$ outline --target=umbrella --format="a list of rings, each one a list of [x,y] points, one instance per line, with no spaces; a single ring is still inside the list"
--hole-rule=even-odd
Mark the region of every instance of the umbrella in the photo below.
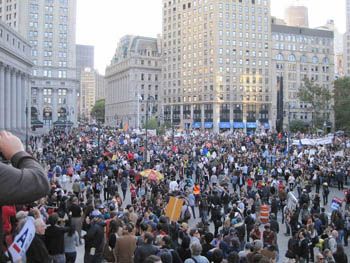
[[[159,181],[164,179],[164,175],[160,173],[160,172],[153,169],[147,169],[145,170],[140,173],[142,177],[145,177],[150,180],[155,181]]]

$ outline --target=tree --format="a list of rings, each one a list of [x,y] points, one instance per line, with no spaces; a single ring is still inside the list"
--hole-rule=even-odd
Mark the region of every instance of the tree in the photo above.
[[[349,77],[345,77],[337,80],[334,83],[334,103],[335,119],[335,123],[336,129],[350,131],[350,79]]]
[[[158,128],[158,124],[157,119],[152,117],[153,118],[148,119],[147,126],[145,123],[144,128],[148,127],[147,128],[147,129],[154,130]]]
[[[307,103],[311,106],[312,118],[312,128],[318,127],[322,127],[323,123],[328,120],[328,115],[331,107],[330,104],[332,99],[332,95],[330,91],[326,88],[315,83],[306,78],[305,77],[304,83],[299,90],[297,96],[301,102]]]
[[[98,121],[104,123],[105,117],[105,99],[101,99],[101,100],[96,101],[94,106],[91,111],[91,116]]]
[[[308,125],[304,122],[300,120],[294,120],[290,122],[290,131],[295,132],[306,132],[308,128]]]

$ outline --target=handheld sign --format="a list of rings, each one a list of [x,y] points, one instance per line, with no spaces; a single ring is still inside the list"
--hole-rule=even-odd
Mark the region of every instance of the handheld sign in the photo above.
[[[181,213],[181,212],[183,205],[183,200],[175,197],[170,197],[170,199],[167,205],[165,214],[171,221],[175,222],[179,220]]]
[[[19,234],[15,237],[14,242],[9,246],[8,250],[12,257],[13,262],[16,262],[22,259],[25,255],[35,235],[34,217],[28,217],[25,224],[22,228]]]

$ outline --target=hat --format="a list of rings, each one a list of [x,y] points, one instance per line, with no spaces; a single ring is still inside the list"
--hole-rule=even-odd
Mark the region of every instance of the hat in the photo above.
[[[326,182],[322,184],[325,186],[328,186],[328,183]]]
[[[91,218],[94,218],[102,216],[101,212],[97,210],[93,210],[90,215]]]
[[[270,228],[270,223],[268,223],[263,227],[266,228]]]
[[[184,222],[183,222],[180,227],[187,230],[188,228],[188,224]]]
[[[259,250],[263,248],[263,242],[260,240],[254,240],[253,242],[253,246],[254,250]]]
[[[16,217],[17,221],[23,220],[24,219],[28,216],[28,212],[24,211],[19,211],[18,213],[17,211]]]

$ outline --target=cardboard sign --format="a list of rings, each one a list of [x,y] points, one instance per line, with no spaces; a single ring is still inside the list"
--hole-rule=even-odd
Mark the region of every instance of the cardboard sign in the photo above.
[[[334,197],[332,200],[331,207],[332,211],[335,210],[337,210],[341,207],[342,203],[342,199]]]
[[[17,262],[22,259],[25,255],[35,235],[34,217],[28,217],[26,222],[24,226],[22,228],[19,234],[15,237],[14,241],[8,249],[8,250],[12,257],[13,262]]]
[[[175,222],[179,220],[181,213],[183,205],[183,200],[175,197],[170,197],[170,199],[167,205],[165,214],[171,221]]]

